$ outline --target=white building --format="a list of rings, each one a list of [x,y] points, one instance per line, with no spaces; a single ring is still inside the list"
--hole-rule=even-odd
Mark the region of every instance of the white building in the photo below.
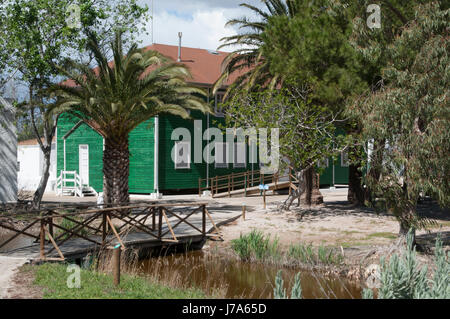
[[[36,190],[43,175],[44,165],[44,156],[38,143],[37,139],[28,140],[19,142],[17,157],[19,167],[18,176],[18,186],[19,190],[28,191],[34,191]],[[55,140],[52,143],[50,167],[50,174],[46,189],[46,191],[55,191],[56,181],[56,145]]]
[[[15,109],[8,101],[1,97],[0,98],[0,203],[16,202],[18,190],[17,185],[17,131],[15,123]]]

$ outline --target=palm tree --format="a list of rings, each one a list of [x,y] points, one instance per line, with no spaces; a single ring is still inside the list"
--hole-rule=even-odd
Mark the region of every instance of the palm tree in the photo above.
[[[186,84],[186,78],[190,76],[188,69],[183,65],[175,62],[155,51],[145,51],[133,44],[126,54],[123,53],[121,34],[117,33],[115,41],[111,45],[113,57],[113,63],[108,61],[95,36],[90,35],[87,47],[92,54],[98,67],[92,70],[89,66],[69,60],[65,66],[60,68],[62,74],[73,81],[75,85],[60,84],[50,89],[57,99],[52,109],[61,112],[67,112],[81,119],[101,135],[105,140],[103,160],[104,188],[105,204],[124,204],[129,202],[129,135],[132,130],[145,121],[163,112],[188,118],[190,110],[210,111],[209,107],[199,95],[205,95],[204,90]]]
[[[271,74],[269,68],[269,62],[265,59],[261,53],[261,48],[264,44],[263,35],[271,17],[276,16],[284,16],[293,17],[299,11],[302,1],[296,0],[260,0],[265,4],[266,12],[252,5],[244,3],[240,4],[240,6],[250,9],[258,16],[258,20],[251,20],[246,17],[229,20],[225,26],[239,26],[239,29],[246,31],[236,35],[222,38],[221,41],[226,42],[217,48],[220,49],[226,47],[238,47],[223,60],[223,71],[221,76],[215,84],[214,91],[217,91],[232,74],[239,74],[233,83],[227,90],[226,95],[228,95],[235,89],[250,89],[256,86],[268,86],[273,89],[281,79],[282,76],[278,74]]]

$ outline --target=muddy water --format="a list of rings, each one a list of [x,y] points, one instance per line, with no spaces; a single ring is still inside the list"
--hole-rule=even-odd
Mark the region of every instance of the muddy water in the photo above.
[[[8,243],[4,246],[0,248],[0,253],[4,252],[11,251],[17,248],[28,246],[32,244],[34,240],[31,237],[20,235]],[[2,243],[8,240],[13,237],[14,233],[9,232],[8,233],[0,234],[0,243]]]
[[[277,266],[247,263],[243,263],[230,258],[221,257],[200,251],[185,253],[156,258],[150,258],[139,262],[139,271],[143,274],[157,275],[166,279],[178,280],[189,286],[194,286],[206,288],[221,288],[227,292],[221,297],[230,298],[272,298],[275,278],[278,270],[282,269],[284,283],[289,295],[296,273],[301,272],[301,282],[303,298],[313,299],[322,298],[361,298],[361,288],[341,278],[336,277],[332,278],[326,277],[315,271],[289,268],[281,268]]]
[[[172,282],[177,280],[177,283],[187,287],[198,287],[211,292],[220,291],[218,296],[228,298],[272,298],[275,278],[277,271],[281,269],[285,287],[289,295],[296,274],[300,271],[303,298],[361,298],[361,288],[339,277],[324,276],[318,272],[304,269],[284,268],[273,265],[266,265],[251,263],[243,263],[229,257],[221,256],[215,253],[209,253],[201,251],[191,251],[186,253],[173,254],[161,257],[150,258],[139,261],[136,270],[143,275],[148,275]],[[33,239],[25,236],[19,236],[0,249],[0,253],[33,244]],[[0,243],[12,237],[12,234],[2,234],[0,238]]]

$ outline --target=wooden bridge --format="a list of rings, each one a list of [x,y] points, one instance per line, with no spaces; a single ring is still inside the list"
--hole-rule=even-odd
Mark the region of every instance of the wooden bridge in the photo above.
[[[298,187],[298,181],[291,168],[288,168],[288,171],[283,174],[264,174],[259,170],[228,174],[230,175],[217,176],[207,179],[199,179],[199,196],[201,196],[203,191],[209,190],[213,198],[239,196],[245,196],[260,193],[259,185],[262,184],[268,185],[268,190],[275,191],[273,190],[289,189],[289,193]]]
[[[121,245],[122,249],[131,248],[143,249],[176,244],[203,244],[207,238],[212,237],[220,238],[219,230],[207,208],[207,203],[188,203],[184,204],[136,205],[78,210],[65,207],[48,209],[41,211],[39,216],[34,212],[7,214],[0,214],[0,227],[13,232],[13,236],[0,243],[0,250],[8,244],[20,236],[25,236],[34,241],[29,245],[2,252],[0,255],[15,257],[23,257],[35,260],[50,260],[61,261],[80,258],[92,252],[110,248],[116,245]],[[11,223],[12,218],[16,220],[20,216],[26,226],[18,227]]]

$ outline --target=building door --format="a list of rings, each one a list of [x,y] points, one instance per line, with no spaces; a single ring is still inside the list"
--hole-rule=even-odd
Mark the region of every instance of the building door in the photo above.
[[[83,185],[89,185],[89,146],[87,145],[79,145],[79,174]]]

